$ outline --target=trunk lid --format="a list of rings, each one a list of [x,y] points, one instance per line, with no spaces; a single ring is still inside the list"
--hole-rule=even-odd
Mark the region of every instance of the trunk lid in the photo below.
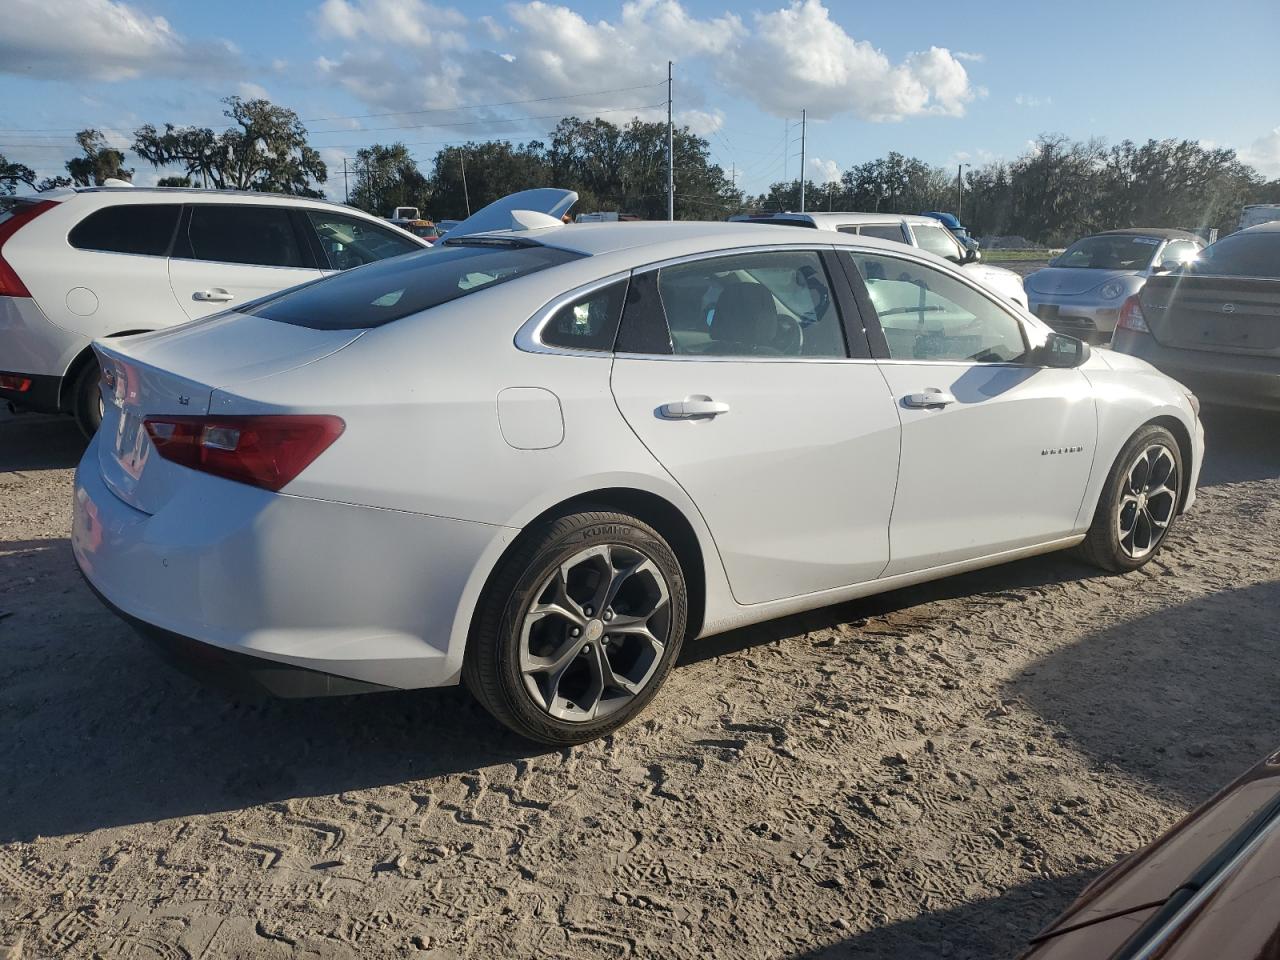
[[[190,471],[157,455],[142,422],[149,414],[207,415],[213,391],[284,372],[338,352],[364,332],[360,330],[320,330],[229,312],[168,330],[94,343],[104,375],[104,415],[99,431],[99,462],[104,480],[117,496],[136,509],[153,514],[164,506]]]
[[[1192,273],[1150,278],[1141,293],[1143,313],[1152,335],[1161,344],[1171,347],[1252,356],[1280,357],[1280,280],[1232,277],[1197,276]]]

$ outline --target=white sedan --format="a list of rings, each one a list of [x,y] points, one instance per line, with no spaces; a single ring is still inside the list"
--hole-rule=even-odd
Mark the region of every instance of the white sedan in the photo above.
[[[212,672],[215,661],[285,696],[466,684],[497,718],[527,737],[563,745],[603,735],[636,715],[653,698],[688,639],[976,568],[1073,546],[1108,571],[1133,570],[1151,559],[1194,498],[1204,445],[1194,396],[1146,364],[1055,334],[932,254],[862,236],[720,223],[564,224],[541,214],[505,209],[501,231],[457,234],[434,249],[358,268],[176,329],[99,343],[106,417],[76,473],[73,549],[85,578],[111,608]]]

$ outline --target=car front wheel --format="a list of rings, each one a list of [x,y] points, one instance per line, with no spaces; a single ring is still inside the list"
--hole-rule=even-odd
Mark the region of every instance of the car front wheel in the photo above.
[[[561,747],[601,737],[633,718],[653,699],[679,654],[686,626],[687,596],[683,572],[671,548],[653,528],[633,517],[609,511],[584,511],[549,521],[527,532],[520,546],[505,560],[488,586],[472,629],[463,670],[464,682],[490,714],[524,737]]]
[[[1163,544],[1176,519],[1184,476],[1184,467],[1179,446],[1170,431],[1158,425],[1149,425],[1139,430],[1126,444],[1110,471],[1088,534],[1080,549],[1086,560],[1111,572],[1125,572],[1137,569],[1151,560]]]

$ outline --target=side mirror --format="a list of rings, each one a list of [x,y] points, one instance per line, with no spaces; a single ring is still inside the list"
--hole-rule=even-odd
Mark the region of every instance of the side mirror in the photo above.
[[[1155,275],[1171,272],[1180,264],[1174,261],[1163,261],[1152,266],[1151,273]]]
[[[1085,341],[1055,332],[1048,335],[1044,344],[1035,351],[1034,361],[1037,365],[1053,368],[1074,368],[1083,365],[1091,356],[1091,348]]]
[[[979,262],[981,259],[981,254],[979,250],[975,248],[966,248],[964,257],[962,261],[964,264]]]

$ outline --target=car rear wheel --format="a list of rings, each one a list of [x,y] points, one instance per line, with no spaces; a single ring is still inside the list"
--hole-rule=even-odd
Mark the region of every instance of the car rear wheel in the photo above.
[[[96,358],[91,358],[77,375],[72,388],[72,412],[81,431],[87,439],[91,439],[97,431],[103,418],[103,403],[100,389],[101,371]]]
[[[1109,473],[1090,531],[1079,549],[1086,560],[1109,571],[1126,572],[1142,567],[1156,555],[1176,521],[1184,474],[1181,452],[1173,435],[1164,427],[1149,425],[1138,431],[1124,447]]]
[[[549,521],[534,529],[502,564],[486,590],[468,644],[462,679],[484,707],[500,721],[526,738],[560,746],[584,742],[606,734],[635,717],[653,699],[679,654],[686,626],[687,598],[683,573],[671,548],[655,530],[633,517],[608,511],[584,511]]]

